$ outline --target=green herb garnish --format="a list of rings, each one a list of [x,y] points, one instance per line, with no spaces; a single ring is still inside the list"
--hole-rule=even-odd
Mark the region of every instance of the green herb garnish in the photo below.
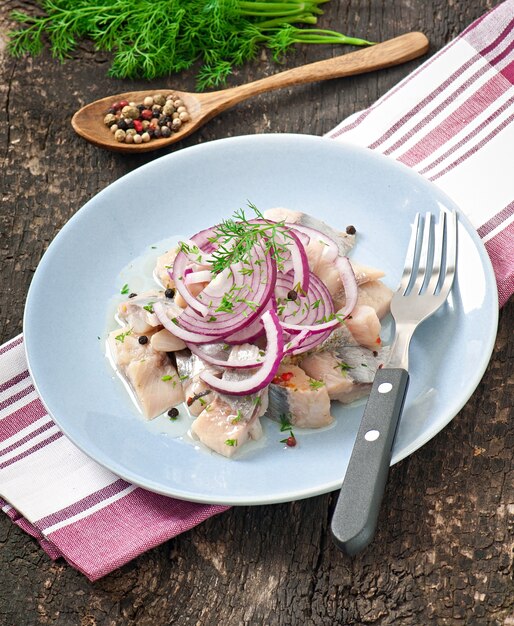
[[[346,374],[346,372],[355,368],[342,361],[340,363],[339,361],[335,367],[334,365],[334,369],[339,369],[345,376]]]
[[[147,305],[143,306],[143,309],[152,314],[154,313],[153,306],[153,304],[156,302],[149,302]]]
[[[115,340],[119,341],[122,343],[124,343],[125,338],[131,334],[132,333],[132,329],[130,329],[126,331],[116,336],[115,335]]]
[[[325,383],[322,381],[317,380],[313,379],[310,379],[309,382],[310,387],[315,390],[319,389],[325,386]]]
[[[298,28],[293,24],[314,25],[323,12],[319,7],[325,0],[155,0],[143,3],[139,0],[42,0],[40,4],[45,14],[33,15],[17,10],[11,12],[10,17],[22,25],[20,29],[9,34],[9,48],[12,55],[39,54],[47,41],[53,57],[63,60],[69,57],[83,39],[91,39],[96,50],[114,54],[109,74],[118,78],[153,78],[183,71],[199,61],[200,69],[197,75],[197,88],[201,90],[221,84],[231,72],[232,68],[257,57],[262,47],[270,49],[275,60],[279,61],[290,48],[296,43],[372,45],[369,41],[349,37],[334,31],[306,27]]]
[[[231,421],[231,424],[235,425],[240,422],[243,417],[242,413],[239,409],[237,412],[236,418],[235,416]]]
[[[124,295],[128,294],[129,292],[129,288],[128,284],[124,284],[120,291],[121,294]]]
[[[237,439],[228,439],[224,442],[226,446],[236,447],[237,445]]]

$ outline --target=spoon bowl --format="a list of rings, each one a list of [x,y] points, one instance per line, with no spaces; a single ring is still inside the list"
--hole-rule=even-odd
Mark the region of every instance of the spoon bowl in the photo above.
[[[411,32],[370,47],[322,61],[309,64],[281,72],[271,76],[232,88],[205,93],[193,93],[169,89],[135,91],[109,96],[95,101],[85,106],[76,112],[71,121],[73,129],[82,137],[94,145],[113,151],[127,153],[146,152],[166,147],[185,138],[215,116],[238,103],[256,95],[280,88],[354,75],[394,66],[421,56],[428,50],[429,42],[425,35],[419,32]],[[114,102],[124,100],[141,103],[147,95],[158,92],[165,96],[172,93],[183,101],[191,118],[169,137],[154,139],[146,143],[132,144],[117,142],[107,126],[103,122],[103,118]]]

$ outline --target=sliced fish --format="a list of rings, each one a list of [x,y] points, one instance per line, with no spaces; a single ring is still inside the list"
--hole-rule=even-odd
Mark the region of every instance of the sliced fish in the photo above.
[[[380,347],[381,343],[380,335],[381,327],[380,321],[373,307],[366,305],[356,305],[351,314],[345,321],[346,326],[358,344],[372,350]]]
[[[249,441],[259,439],[262,435],[262,428],[259,418],[267,410],[268,396],[267,388],[258,393],[247,396],[233,396],[212,392],[212,399],[192,424],[191,431],[205,446],[226,457],[232,457]],[[240,380],[251,375],[254,370],[238,370],[226,369],[222,375],[222,379],[235,380]]]
[[[345,404],[349,403],[368,395],[377,370],[386,362],[389,352],[389,347],[374,351],[358,346],[352,346],[341,345],[332,351],[312,353],[302,359],[299,366],[311,377],[324,382],[328,393],[331,400],[337,400]]]
[[[116,317],[117,320],[120,324],[129,326],[135,334],[144,334],[152,331],[162,325],[153,311],[153,304],[157,301],[164,299],[164,292],[157,290],[150,290],[122,302],[118,307]],[[170,299],[166,299],[168,306],[174,306],[177,310],[177,315],[181,313],[181,309],[177,308]]]
[[[108,337],[107,346],[109,355],[117,370],[128,383],[143,414],[147,419],[152,419],[184,401],[184,395],[177,372],[166,353],[155,351],[149,342],[142,344],[138,343],[140,335],[134,333],[128,326],[111,332]]]
[[[330,398],[324,382],[309,377],[304,370],[297,366],[290,364],[281,364],[273,381],[269,387],[269,403],[267,416],[282,423],[286,420],[293,426],[301,428],[319,428],[332,423],[333,419],[330,413]]]
[[[178,374],[181,381],[186,403],[189,411],[193,416],[198,416],[212,400],[214,393],[206,383],[200,378],[200,374],[206,369],[210,369],[213,373],[219,373],[219,369],[208,365],[201,359],[188,351],[179,351],[175,353]]]

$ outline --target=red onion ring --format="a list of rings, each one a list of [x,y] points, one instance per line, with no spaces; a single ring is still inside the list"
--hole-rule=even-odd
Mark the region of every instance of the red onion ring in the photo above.
[[[282,360],[284,344],[281,327],[277,315],[272,309],[264,313],[261,320],[265,330],[267,343],[267,349],[262,364],[256,372],[244,380],[229,380],[219,379],[206,369],[199,375],[205,383],[214,390],[224,394],[235,395],[249,395],[257,392],[269,385],[274,377]]]
[[[261,366],[264,362],[262,357],[258,360],[230,361],[217,358],[211,355],[207,350],[212,347],[220,346],[221,351],[223,344],[210,344],[196,345],[188,342],[187,346],[191,351],[194,354],[207,363],[212,365],[226,368],[243,369],[253,368]]]

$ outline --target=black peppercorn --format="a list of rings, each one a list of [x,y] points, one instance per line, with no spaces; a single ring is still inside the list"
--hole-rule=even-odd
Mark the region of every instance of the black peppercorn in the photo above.
[[[130,294],[129,294],[128,298],[133,298],[137,296],[137,294],[136,293],[132,293]]]
[[[165,297],[170,299],[174,297],[175,293],[175,290],[171,288],[169,288],[165,290]]]
[[[293,301],[297,299],[298,297],[298,295],[296,291],[294,290],[290,290],[287,295],[287,297],[288,299]]]
[[[179,413],[178,409],[174,407],[168,411],[168,415],[170,418],[174,418],[178,417]]]
[[[117,123],[118,129],[125,130],[127,130],[128,126],[126,121],[124,119],[120,119]]]
[[[142,345],[146,344],[148,341],[148,337],[144,335],[143,335],[139,337],[138,342]]]
[[[356,234],[356,230],[354,226],[352,225],[350,225],[346,227],[346,233],[350,235],[352,235]]]

